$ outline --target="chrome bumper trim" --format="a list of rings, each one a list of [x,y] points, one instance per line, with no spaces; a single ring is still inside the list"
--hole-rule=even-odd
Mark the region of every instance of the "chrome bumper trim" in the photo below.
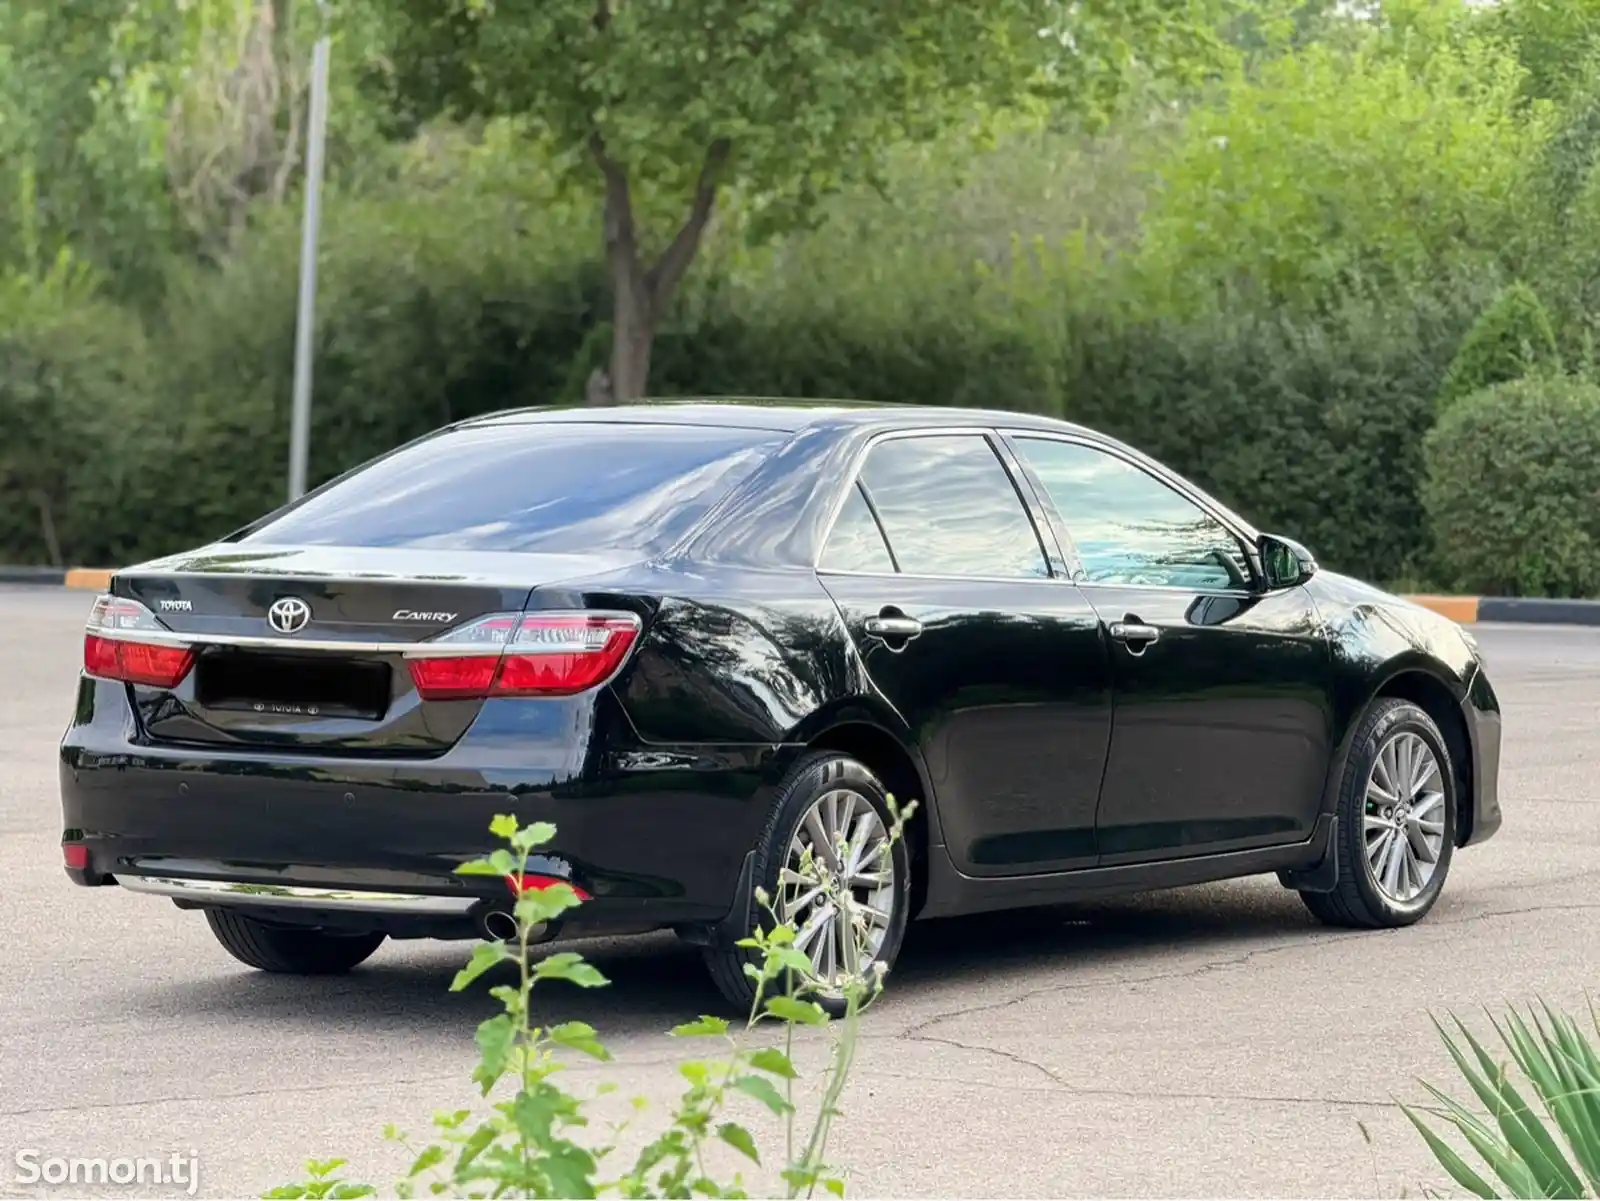
[[[466,915],[479,901],[479,897],[384,892],[347,889],[334,889],[159,876],[117,874],[117,883],[130,891],[212,904],[269,906],[381,913],[404,913],[443,916]]]

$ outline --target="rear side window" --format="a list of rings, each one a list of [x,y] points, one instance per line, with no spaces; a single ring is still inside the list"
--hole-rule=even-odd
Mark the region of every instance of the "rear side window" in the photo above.
[[[895,565],[877,522],[858,484],[850,489],[832,530],[818,566],[823,571],[842,571],[872,574],[894,574]]]
[[[895,438],[878,444],[868,454],[861,476],[901,571],[909,574],[1003,578],[1048,577],[1049,571],[1037,534],[1008,473],[988,441],[980,435],[951,435]]]
[[[771,431],[712,427],[597,423],[536,423],[472,427],[431,438],[390,455],[243,536],[243,542],[504,551],[576,552],[601,547],[658,552],[678,539],[787,437]]]

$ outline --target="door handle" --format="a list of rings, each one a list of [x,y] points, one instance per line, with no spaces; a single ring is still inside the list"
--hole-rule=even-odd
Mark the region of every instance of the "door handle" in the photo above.
[[[914,638],[922,632],[923,626],[919,620],[902,615],[880,615],[865,619],[864,627],[867,634],[883,638]]]
[[[1136,621],[1120,621],[1111,623],[1109,629],[1110,637],[1127,645],[1130,652],[1135,655],[1142,654],[1149,645],[1159,640],[1160,630],[1156,627]]]

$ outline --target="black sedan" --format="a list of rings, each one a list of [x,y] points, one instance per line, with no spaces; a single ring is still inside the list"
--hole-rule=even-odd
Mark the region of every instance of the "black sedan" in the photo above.
[[[534,869],[586,898],[554,936],[670,928],[702,948],[715,981],[735,1003],[750,1000],[736,942],[759,917],[758,888],[777,899],[824,982],[897,956],[908,921],[1273,872],[1326,923],[1383,929],[1418,921],[1440,896],[1455,850],[1495,833],[1501,713],[1474,641],[1451,621],[1317,565],[1299,544],[1260,532],[1200,490],[1127,446],[1072,424],[1014,413],[833,404],[686,402],[591,410],[525,410],[466,421],[399,448],[212,545],[120,571],[91,614],[76,712],[61,746],[64,863],[73,881],[165,896],[203,913],[226,950],[254,968],[301,973],[349,970],[390,937],[505,937],[513,897],[503,881],[453,871],[491,847],[490,817],[508,811],[558,828]],[[901,838],[891,838],[893,799],[918,802]]]

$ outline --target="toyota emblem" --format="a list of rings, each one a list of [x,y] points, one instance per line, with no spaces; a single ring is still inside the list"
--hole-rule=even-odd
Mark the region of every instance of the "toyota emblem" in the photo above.
[[[272,628],[282,634],[293,634],[304,628],[310,620],[310,610],[307,602],[295,597],[285,597],[277,600],[269,607],[268,620]]]

